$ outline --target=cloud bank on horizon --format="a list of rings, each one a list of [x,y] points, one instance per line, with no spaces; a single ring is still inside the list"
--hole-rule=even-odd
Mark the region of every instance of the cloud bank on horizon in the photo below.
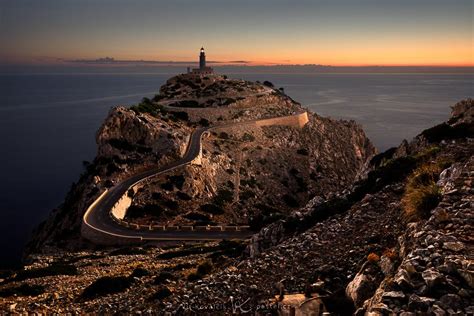
[[[154,0],[133,1],[129,0],[100,1],[88,0],[79,1],[66,0],[0,0],[0,41],[2,45],[0,60],[4,63],[54,63],[75,60],[92,61],[105,56],[112,56],[117,60],[185,63],[195,60],[200,47],[205,46],[209,58],[219,63],[262,65],[287,64],[362,65],[404,65],[473,66],[473,4],[471,0],[444,1],[440,0],[362,0],[358,1],[346,0],[244,0],[238,1],[204,0],[199,1],[187,0],[160,1]]]

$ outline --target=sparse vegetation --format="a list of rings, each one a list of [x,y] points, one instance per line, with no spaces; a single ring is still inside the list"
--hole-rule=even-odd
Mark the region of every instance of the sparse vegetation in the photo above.
[[[45,290],[44,286],[40,285],[30,285],[26,283],[24,283],[19,286],[11,287],[0,290],[0,297],[21,296],[37,296],[44,293],[46,291]]]
[[[63,275],[78,275],[78,270],[74,265],[62,263],[54,263],[45,267],[19,271],[13,279],[13,280],[18,281],[48,276]]]
[[[150,273],[149,271],[141,267],[136,267],[138,268],[135,268],[130,276],[131,277],[141,278],[141,277],[149,275]]]
[[[200,125],[206,127],[208,127],[210,124],[209,120],[205,119],[206,118],[201,118],[198,123]]]
[[[431,210],[436,207],[439,202],[441,196],[436,183],[441,172],[444,168],[446,164],[437,162],[439,163],[426,163],[418,168],[409,176],[405,190],[405,193],[402,199],[402,203],[404,210],[404,216],[407,221],[415,221],[429,217]]]
[[[147,250],[139,247],[126,247],[111,251],[109,254],[109,256],[128,255],[138,255],[147,254],[148,252]]]
[[[200,210],[204,212],[216,215],[223,214],[224,212],[224,211],[220,206],[213,204],[204,204],[200,206]]]
[[[154,284],[158,285],[161,284],[166,283],[172,280],[176,279],[176,277],[171,272],[167,271],[162,271],[161,273],[154,278]]]
[[[286,194],[282,197],[285,204],[290,207],[295,208],[300,206],[298,201],[292,196],[288,194]]]
[[[255,136],[251,135],[253,134],[245,133],[242,137],[242,141],[247,142],[251,142],[255,141]]]
[[[372,263],[376,263],[376,262],[380,261],[380,256],[375,253],[370,253],[367,257],[367,261],[368,261]]]
[[[213,199],[213,203],[217,205],[218,206],[222,206],[230,202],[232,202],[233,198],[233,192],[229,190],[223,189],[219,189],[215,197]]]
[[[133,278],[122,276],[105,276],[98,279],[91,284],[87,287],[86,287],[81,295],[82,298],[87,300],[106,295],[111,294],[118,293],[123,291],[130,287],[133,282]]]
[[[165,298],[170,296],[172,293],[170,289],[168,287],[164,286],[162,287],[160,287],[150,298],[150,299],[155,300],[161,300]]]
[[[272,82],[268,81],[264,81],[263,84],[265,86],[272,88],[274,88],[274,84]]]
[[[421,134],[430,142],[439,142],[442,140],[448,140],[469,137],[474,137],[474,124],[463,123],[453,126],[446,123],[443,123],[423,131]]]
[[[297,150],[297,154],[301,155],[308,156],[309,154],[308,150],[305,148],[301,148]]]
[[[201,279],[206,275],[210,273],[213,269],[213,265],[210,261],[206,261],[202,263],[197,267],[196,271],[188,275],[188,281],[193,281]]]

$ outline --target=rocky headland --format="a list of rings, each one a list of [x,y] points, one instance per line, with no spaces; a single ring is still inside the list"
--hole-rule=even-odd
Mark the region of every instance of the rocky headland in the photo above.
[[[333,120],[309,112],[309,122],[302,127],[238,125],[226,129],[225,122],[245,122],[299,113],[306,109],[269,83],[254,83],[215,75],[206,77],[183,75],[170,78],[155,97],[130,108],[120,107],[112,109],[97,133],[98,154],[94,161],[87,164],[78,182],[73,185],[63,204],[37,229],[26,251],[24,269],[0,275],[0,310],[9,312],[76,313],[225,314],[240,313],[304,313],[318,315],[325,311],[335,315],[465,315],[474,313],[473,294],[472,227],[473,213],[474,145],[473,100],[465,100],[453,106],[451,120],[424,131],[411,141],[378,154],[359,125],[351,121]],[[149,179],[137,192],[130,192],[131,204],[125,216],[126,220],[137,224],[188,225],[249,225],[254,233],[250,239],[192,243],[145,244],[126,247],[104,247],[93,244],[81,236],[82,218],[87,207],[106,189],[138,172],[169,163],[182,157],[193,128],[219,125],[203,139],[201,161]]]

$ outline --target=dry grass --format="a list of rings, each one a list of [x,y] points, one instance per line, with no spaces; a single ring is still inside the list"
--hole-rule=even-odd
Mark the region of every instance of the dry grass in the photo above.
[[[380,256],[375,253],[370,253],[367,257],[367,261],[372,262],[370,263],[375,263],[379,261],[380,260]]]
[[[436,183],[439,177],[439,175],[446,166],[446,162],[441,161],[424,164],[418,168],[409,176],[402,201],[405,219],[409,222],[417,221],[423,219],[430,217],[430,211],[436,207],[441,197],[439,189]]]

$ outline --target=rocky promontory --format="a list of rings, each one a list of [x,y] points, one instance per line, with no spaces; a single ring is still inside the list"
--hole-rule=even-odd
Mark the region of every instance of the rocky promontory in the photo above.
[[[412,140],[378,154],[356,122],[336,120],[309,113],[309,122],[302,127],[239,125],[224,129],[225,122],[243,122],[298,113],[306,109],[269,83],[255,83],[218,76],[181,76],[170,78],[156,96],[130,108],[120,107],[112,109],[97,134],[98,154],[93,162],[88,163],[79,181],[72,188],[65,201],[37,231],[29,246],[24,269],[0,276],[0,310],[10,312],[71,313],[137,313],[183,315],[200,314],[287,314],[318,315],[328,311],[331,315],[465,315],[473,313],[472,223],[474,204],[472,187],[474,142],[473,101],[469,99],[456,104],[448,121],[423,131]],[[163,223],[167,225],[249,225],[254,232],[250,239],[191,243],[165,243],[103,248],[90,243],[80,236],[80,224],[85,210],[105,188],[148,168],[165,165],[183,156],[191,132],[196,128],[221,125],[204,138],[200,164],[191,165],[151,178],[136,192],[128,193],[132,201],[125,218],[136,223]]]

